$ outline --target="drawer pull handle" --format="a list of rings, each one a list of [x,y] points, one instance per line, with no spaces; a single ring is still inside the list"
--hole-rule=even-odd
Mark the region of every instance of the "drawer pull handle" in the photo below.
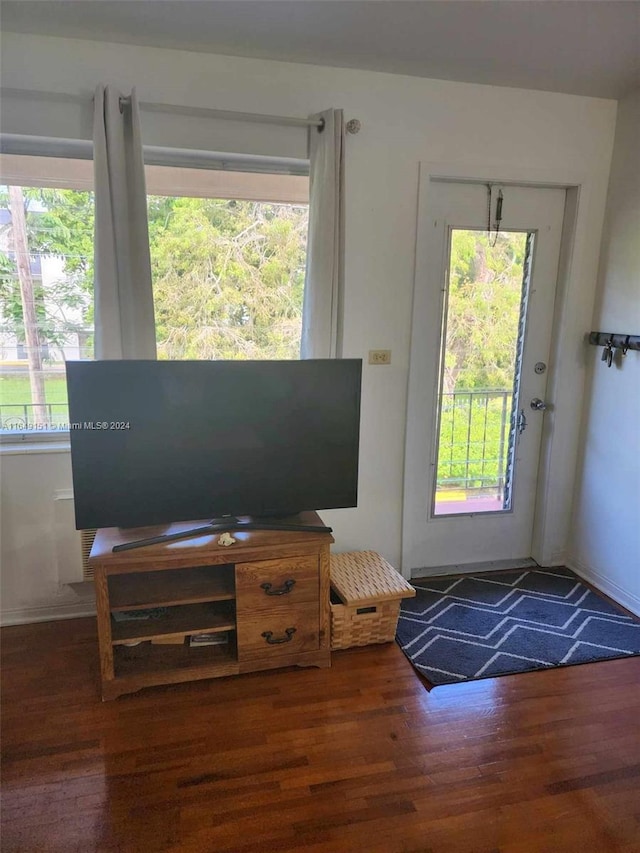
[[[267,644],[273,645],[286,643],[292,640],[293,635],[296,631],[296,627],[290,627],[285,630],[285,635],[287,636],[273,638],[273,632],[269,631],[263,632],[261,636],[266,640]]]
[[[272,589],[272,583],[264,583],[259,586],[264,590],[266,595],[273,596],[277,596],[290,593],[296,582],[293,578],[285,581],[282,587],[277,589]]]

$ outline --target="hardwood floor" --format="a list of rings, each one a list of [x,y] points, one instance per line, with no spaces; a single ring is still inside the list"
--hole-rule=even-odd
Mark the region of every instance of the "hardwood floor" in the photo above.
[[[95,619],[3,628],[3,763],[2,850],[27,852],[156,851],[257,853],[264,851],[403,853],[538,853],[640,851],[640,657],[439,687],[428,693],[395,643],[335,653],[332,668],[278,671],[151,689],[107,703],[101,703]]]

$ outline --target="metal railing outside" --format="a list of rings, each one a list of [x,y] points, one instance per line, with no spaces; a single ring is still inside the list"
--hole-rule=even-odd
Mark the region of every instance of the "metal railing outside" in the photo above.
[[[442,403],[437,485],[439,490],[458,488],[467,491],[482,491],[503,488],[504,484],[512,394],[510,391],[488,391],[455,392],[442,395]],[[49,403],[39,408],[30,403],[6,404],[0,402],[0,430],[47,429],[62,429],[68,424],[68,407],[66,403]]]
[[[456,490],[486,494],[501,493],[504,487],[507,461],[508,439],[512,405],[512,392],[503,390],[475,390],[441,394],[440,434],[438,453],[437,492]]]
[[[0,430],[6,440],[8,433],[62,432],[68,429],[68,406],[66,402],[66,383],[65,366],[67,361],[93,359],[93,329],[82,330],[55,330],[49,333],[57,335],[56,345],[43,341],[40,347],[41,369],[33,373],[37,380],[43,383],[45,404],[37,405],[30,402],[32,398],[32,374],[29,361],[29,349],[23,341],[17,339],[16,335],[0,328]]]
[[[23,432],[55,431],[68,429],[68,405],[64,403],[52,403],[39,406],[32,404],[0,404],[0,431]]]

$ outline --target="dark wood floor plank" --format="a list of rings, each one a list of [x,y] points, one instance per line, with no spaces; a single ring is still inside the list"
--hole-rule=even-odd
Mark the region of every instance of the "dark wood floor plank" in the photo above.
[[[335,653],[331,669],[285,670],[150,689],[105,704],[100,701],[95,620],[82,619],[8,628],[2,630],[2,849],[11,853],[102,853],[272,853],[276,851],[398,853],[629,853],[640,850],[640,658],[626,659],[427,689],[394,643]]]

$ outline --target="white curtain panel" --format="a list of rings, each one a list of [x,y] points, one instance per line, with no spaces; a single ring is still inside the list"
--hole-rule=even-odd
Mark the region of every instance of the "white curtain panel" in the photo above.
[[[310,181],[309,227],[302,327],[301,358],[334,358],[342,355],[342,315],[344,251],[344,124],[343,111],[331,109],[311,117],[324,120],[323,129],[312,126],[309,131]]]
[[[144,167],[138,107],[135,90],[121,107],[121,93],[112,87],[99,86],[95,92],[94,106],[95,239],[95,358],[100,359],[156,359],[155,327],[150,260]]]

